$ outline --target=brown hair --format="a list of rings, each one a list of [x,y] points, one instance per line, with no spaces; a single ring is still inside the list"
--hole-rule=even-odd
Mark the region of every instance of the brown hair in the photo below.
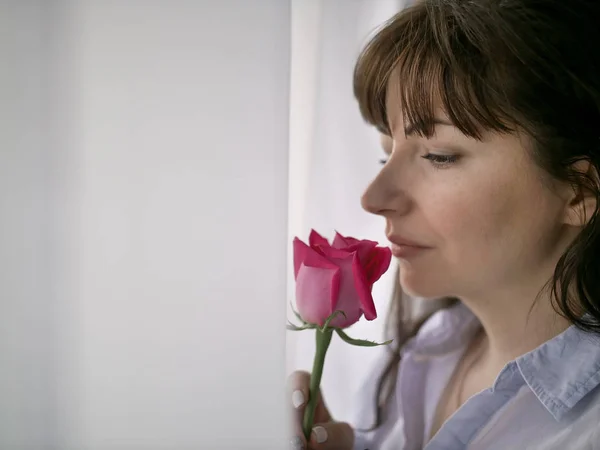
[[[579,235],[562,256],[549,283],[554,309],[584,331],[600,333],[600,228],[597,217],[600,193],[597,177],[592,175],[600,166],[600,54],[597,49],[600,44],[600,2],[593,0],[424,0],[402,11],[386,22],[361,52],[354,70],[354,93],[364,119],[386,135],[391,135],[386,108],[388,84],[396,81],[400,89],[398,99],[405,123],[412,125],[421,136],[430,137],[434,130],[435,107],[442,107],[447,116],[464,135],[480,140],[483,132],[525,133],[536,143],[531,156],[550,177],[570,183],[579,193],[594,196],[597,205]],[[406,318],[397,294],[392,314],[398,346],[381,378],[378,388],[376,427],[381,424],[387,393],[397,375],[401,346],[418,331],[420,324]],[[584,160],[593,170],[582,174],[573,163]]]

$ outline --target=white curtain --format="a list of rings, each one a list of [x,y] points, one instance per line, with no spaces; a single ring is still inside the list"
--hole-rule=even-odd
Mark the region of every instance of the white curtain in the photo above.
[[[288,162],[290,7],[286,0],[8,0],[0,2],[0,269],[0,450],[54,450],[279,449],[287,446],[284,383]]]
[[[290,237],[298,236],[305,240],[311,227],[330,238],[336,230],[343,234],[376,240],[386,246],[383,219],[367,214],[360,206],[360,196],[379,169],[379,160],[383,157],[378,134],[362,120],[352,90],[352,71],[359,51],[377,27],[404,6],[404,0],[292,0],[292,56],[290,154]],[[326,400],[336,420],[351,420],[358,390],[380,349],[355,347],[334,338],[329,349],[322,384]],[[373,292],[379,318],[371,322],[363,320],[349,329],[350,336],[372,340],[382,340],[385,319],[394,282],[394,270],[390,269],[375,286]],[[311,369],[314,352],[314,331],[288,332],[287,347],[287,370]],[[293,300],[293,280],[289,274],[288,297]]]

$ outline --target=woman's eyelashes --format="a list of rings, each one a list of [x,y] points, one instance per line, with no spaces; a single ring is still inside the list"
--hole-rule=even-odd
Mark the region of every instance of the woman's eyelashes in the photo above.
[[[436,168],[446,168],[457,162],[459,158],[459,155],[447,154],[442,154],[428,153],[421,157],[427,160]]]
[[[420,157],[427,160],[436,168],[446,168],[455,163],[460,159],[459,155],[439,154],[429,153]],[[384,165],[388,162],[388,158],[383,158],[379,160],[380,165]]]

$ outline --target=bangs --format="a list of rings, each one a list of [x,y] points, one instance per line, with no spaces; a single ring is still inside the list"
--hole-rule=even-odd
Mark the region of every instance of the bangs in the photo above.
[[[501,68],[501,56],[498,52],[493,63],[498,66],[495,74],[490,70],[491,60],[485,57],[474,34],[462,29],[450,13],[441,4],[433,5],[421,2],[404,10],[388,21],[362,51],[355,66],[353,83],[355,95],[363,118],[382,133],[392,136],[386,106],[387,101],[397,101],[402,111],[405,127],[411,126],[420,136],[431,137],[434,132],[436,113],[441,108],[448,118],[463,134],[476,139],[482,139],[482,131],[493,131],[507,133],[515,131],[516,118],[511,116],[507,104],[506,79]],[[399,97],[388,99],[388,90],[391,83],[397,83],[393,90]]]

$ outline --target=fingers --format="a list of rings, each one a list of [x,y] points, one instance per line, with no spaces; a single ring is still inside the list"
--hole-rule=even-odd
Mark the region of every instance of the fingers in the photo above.
[[[288,392],[292,406],[292,415],[293,427],[292,432],[299,437],[305,442],[302,430],[302,423],[305,407],[310,395],[309,393],[310,373],[303,371],[297,371],[292,373],[288,379]]]
[[[297,409],[305,404],[309,397],[310,373],[303,371],[294,371],[288,378],[288,390],[291,396],[292,404],[295,409]]]
[[[309,442],[309,449],[314,450],[352,450],[354,443],[354,432],[349,424],[341,422],[329,422],[327,423],[316,424],[311,434]]]
[[[293,450],[306,450],[306,443],[305,439],[301,436],[295,435],[297,436],[293,436],[290,440],[290,449]]]
[[[290,442],[291,449],[296,450],[306,450],[308,448],[312,449],[312,444],[307,446],[302,427],[305,409],[310,397],[310,373],[303,371],[295,371],[288,378],[288,392],[292,411],[291,415],[293,436]],[[324,403],[320,391],[317,394],[317,405],[314,419],[315,423],[330,423],[331,417]],[[316,443],[313,445],[321,445],[321,447],[314,447],[318,449],[339,448],[335,446],[329,447],[322,447],[323,442],[316,442],[323,439],[323,435],[321,434],[310,439]],[[334,427],[333,432],[334,439],[340,431]],[[353,433],[350,428],[350,436],[353,442]],[[321,431],[318,428],[317,432]]]
[[[291,450],[305,450],[307,446],[305,437],[302,428],[302,423],[305,407],[309,397],[310,373],[303,371],[295,371],[288,378],[288,393],[292,409],[291,413],[292,425],[291,431],[293,435],[290,441],[290,446]]]

